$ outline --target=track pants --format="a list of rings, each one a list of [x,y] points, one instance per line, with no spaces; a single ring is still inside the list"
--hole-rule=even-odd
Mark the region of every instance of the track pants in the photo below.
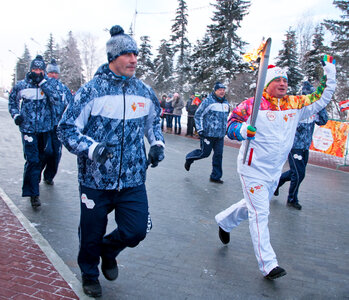
[[[212,166],[212,172],[210,176],[212,179],[217,180],[221,179],[223,173],[222,168],[223,149],[224,145],[224,138],[205,137],[200,139],[200,149],[194,150],[186,155],[186,160],[193,164],[193,161],[205,158],[209,156],[213,149]]]
[[[83,277],[93,280],[97,279],[99,275],[98,267],[100,258],[102,256],[112,259],[116,257],[121,251],[127,247],[135,247],[145,238],[148,224],[148,203],[145,185],[143,184],[133,188],[127,188],[120,191],[114,190],[101,190],[91,189],[80,185],[80,204],[81,210],[79,230],[79,237],[80,245],[78,257],[78,263]],[[108,219],[108,213],[114,211],[117,228],[105,236]]]
[[[187,131],[186,135],[188,135],[193,136],[194,132],[195,123],[194,118],[195,117],[189,117],[188,115],[187,120]]]
[[[278,188],[282,186],[285,182],[290,181],[290,184],[288,198],[287,202],[294,202],[298,203],[298,194],[299,188],[301,183],[305,177],[306,167],[308,162],[309,154],[309,150],[296,149],[292,149],[288,156],[288,160],[290,168],[291,169],[281,174],[280,181],[279,180]]]
[[[23,178],[22,197],[39,196],[39,187],[41,172],[42,164],[45,156],[48,137],[49,133],[45,132],[43,133],[22,133],[22,140],[25,162]]]
[[[239,175],[242,184],[244,199],[234,204],[225,210],[215,216],[216,221],[218,224],[224,231],[229,232],[234,228],[239,225],[241,221],[249,219],[249,227],[255,254],[258,264],[260,270],[265,277],[272,269],[278,266],[276,255],[270,243],[268,224],[269,206],[269,202],[277,185],[277,181],[270,182],[254,178],[247,177]]]
[[[52,181],[57,173],[59,164],[62,154],[62,144],[59,140],[57,135],[56,128],[54,130],[50,132],[51,137],[52,149],[52,155],[46,155],[42,167],[44,178],[45,179],[51,181]]]

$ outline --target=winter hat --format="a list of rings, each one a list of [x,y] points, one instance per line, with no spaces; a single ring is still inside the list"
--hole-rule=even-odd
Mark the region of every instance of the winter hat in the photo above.
[[[45,63],[42,56],[41,55],[37,55],[33,61],[31,62],[30,66],[30,70],[37,69],[43,70],[44,71],[46,67]]]
[[[227,88],[220,82],[216,82],[216,84],[214,86],[214,91],[215,91],[222,88],[225,89]]]
[[[50,64],[47,65],[46,72],[49,73],[55,73],[59,74],[60,72],[60,68],[57,64],[55,59],[52,59]]]
[[[305,81],[304,83],[303,81],[302,91],[302,95],[307,95],[312,94],[315,90],[315,88],[311,85],[309,81]]]
[[[124,31],[122,27],[118,25],[114,25],[110,30],[111,38],[107,41],[106,45],[106,49],[108,60],[108,62],[111,62],[117,58],[121,55],[128,53],[133,53],[138,56],[138,50],[136,41],[129,35],[124,33]]]
[[[268,68],[266,76],[265,87],[266,87],[275,79],[281,77],[288,79],[287,74],[287,70],[273,65],[269,65]]]

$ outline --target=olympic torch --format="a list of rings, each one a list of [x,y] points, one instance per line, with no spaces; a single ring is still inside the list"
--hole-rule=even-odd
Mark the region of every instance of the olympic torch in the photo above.
[[[264,44],[264,41],[257,50],[257,56],[254,54],[248,53],[243,56],[244,60],[257,60],[260,56],[260,61],[258,71],[258,75],[254,100],[252,111],[250,118],[250,125],[255,127],[255,125],[264,89],[270,53],[271,45],[271,38],[268,38]],[[243,163],[245,163],[250,144],[250,140],[247,140],[243,158]],[[253,149],[250,150],[253,151]]]

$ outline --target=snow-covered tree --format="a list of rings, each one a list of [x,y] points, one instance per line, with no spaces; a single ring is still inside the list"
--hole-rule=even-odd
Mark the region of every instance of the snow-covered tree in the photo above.
[[[58,64],[59,64],[60,59],[59,54],[59,45],[55,43],[52,32],[50,34],[49,39],[46,46],[46,49],[43,55],[44,60],[46,64],[50,63],[52,59],[55,59]]]
[[[87,81],[91,80],[102,61],[102,58],[100,54],[100,51],[98,51],[97,42],[98,44],[98,38],[89,33],[85,33],[80,36],[80,46],[82,59],[84,70],[84,74]],[[104,58],[106,57],[104,54]]]
[[[171,36],[171,40],[174,52],[174,53],[178,53],[177,62],[175,69],[175,88],[179,93],[183,93],[183,86],[189,81],[190,75],[190,66],[189,62],[190,50],[191,46],[187,36],[188,15],[187,10],[187,6],[186,1],[182,0],[178,0],[179,5],[176,12],[176,16],[174,20],[173,19],[174,23],[171,28],[172,35]]]
[[[24,79],[26,75],[29,70],[32,59],[29,51],[26,45],[24,45],[24,52],[22,56],[18,60],[15,67],[15,72],[13,76],[13,85],[14,85],[19,81]]]
[[[150,85],[154,84],[153,83],[154,77],[155,76],[154,71],[154,65],[152,60],[152,56],[150,40],[149,36],[142,36],[140,38],[142,42],[139,47],[139,52],[137,62],[136,77],[137,77],[145,82]]]
[[[283,41],[283,48],[279,51],[277,59],[277,66],[288,69],[287,76],[288,74],[288,79],[289,93],[294,95],[298,93],[299,88],[299,84],[303,77],[300,70],[299,65],[297,51],[297,42],[296,35],[295,31],[290,28],[285,34],[286,40]]]
[[[314,27],[313,22],[310,16],[304,15],[303,15],[297,25],[296,30],[296,35],[298,39],[298,48],[299,66],[303,73],[305,73],[305,66],[306,62],[305,55],[310,51],[312,44],[312,39],[314,32]]]
[[[339,101],[348,99],[349,91],[349,0],[336,0],[332,3],[344,13],[341,16],[341,20],[325,20],[324,24],[327,29],[333,34],[334,38],[331,43],[331,47],[332,53],[336,60],[337,72],[337,86],[335,94],[335,100]]]
[[[154,60],[155,70],[154,87],[158,93],[170,92],[173,88],[173,52],[170,43],[163,38],[160,45],[158,49],[158,54]]]
[[[203,39],[195,48],[193,57],[197,59],[199,57],[206,60],[204,68],[196,64],[194,68],[194,74],[195,80],[198,84],[201,77],[206,77],[203,83],[206,87],[211,89],[217,79],[227,83],[233,79],[236,73],[240,72],[244,69],[245,65],[242,60],[243,49],[247,44],[238,36],[237,31],[241,26],[240,24],[244,17],[248,12],[250,5],[250,1],[237,0],[233,1],[221,1],[217,0],[213,5],[215,9],[212,19],[213,23],[207,26],[207,30]],[[208,72],[207,77],[204,73]]]
[[[315,29],[312,39],[312,46],[310,50],[304,54],[304,74],[311,83],[317,85],[323,74],[323,69],[321,63],[321,61],[327,49],[324,44],[324,31],[322,25],[318,25]]]
[[[71,30],[68,34],[68,40],[64,41],[64,45],[61,51],[62,54],[60,62],[61,62],[60,69],[61,67],[61,72],[60,77],[63,83],[69,87],[72,91],[77,91],[84,82],[82,71],[82,64],[79,51],[77,47],[77,42],[72,33]]]
[[[212,90],[212,87],[215,82],[215,76],[214,72],[216,67],[213,61],[214,53],[210,47],[207,46],[212,42],[207,31],[206,33],[201,41],[198,40],[196,45],[194,45],[193,53],[190,59],[191,64],[192,68],[192,89],[195,91],[199,91],[208,92]]]

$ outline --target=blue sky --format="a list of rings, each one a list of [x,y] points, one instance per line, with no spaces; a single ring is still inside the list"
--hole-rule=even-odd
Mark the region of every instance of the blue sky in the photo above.
[[[71,30],[75,36],[86,33],[90,33],[98,38],[102,60],[106,58],[104,52],[105,43],[109,37],[109,33],[104,29],[116,24],[121,25],[127,32],[132,22],[137,39],[144,34],[150,36],[154,53],[162,38],[168,39],[178,3],[178,0],[102,0],[98,1],[84,0],[62,0],[58,1],[42,0],[19,0],[15,1],[7,1],[0,17],[0,25],[1,29],[0,38],[2,45],[0,49],[0,86],[10,87],[13,69],[17,60],[16,56],[22,56],[25,43],[33,56],[43,51],[51,32],[58,43],[67,37],[67,33]],[[300,22],[316,24],[324,19],[338,19],[340,11],[334,7],[331,0],[251,0],[250,14],[246,16],[238,33],[243,39],[251,44],[246,51],[257,47],[263,37],[271,37],[273,41],[271,59],[276,56],[286,32],[291,25],[295,29]],[[211,23],[213,8],[209,5],[215,1],[205,0],[187,0],[189,15],[188,34],[190,41],[194,43],[204,35],[207,25]],[[13,51],[16,55],[8,51]]]

